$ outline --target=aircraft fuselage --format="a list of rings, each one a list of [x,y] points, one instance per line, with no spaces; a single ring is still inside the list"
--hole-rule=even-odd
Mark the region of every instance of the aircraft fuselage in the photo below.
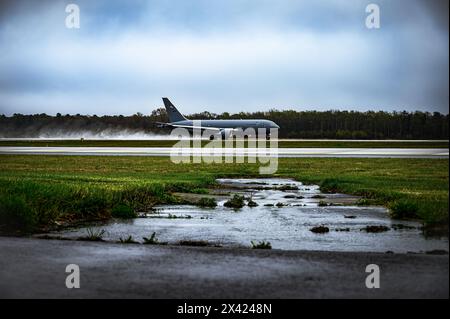
[[[268,129],[273,128],[278,128],[280,127],[270,120],[260,119],[244,120],[234,119],[230,119],[228,120],[196,120],[195,123],[197,127],[200,123],[201,128],[209,128],[207,127],[224,129],[228,128],[233,129],[240,128],[244,129],[251,128],[257,129],[260,128],[264,128]],[[194,120],[182,120],[184,121],[173,122],[171,123],[175,125],[190,126],[194,126]]]

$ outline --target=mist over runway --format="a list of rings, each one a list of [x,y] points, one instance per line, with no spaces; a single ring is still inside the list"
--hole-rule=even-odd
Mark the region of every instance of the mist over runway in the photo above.
[[[309,157],[352,158],[449,158],[449,150],[445,148],[282,148],[272,149],[268,148],[264,149],[252,148],[221,148],[222,155],[249,156],[277,156],[281,158],[292,157],[296,158]],[[74,155],[97,156],[165,156],[169,157],[177,149],[180,156],[207,156],[220,155],[218,148],[213,152],[211,148],[183,148],[183,149],[171,147],[25,147],[5,146],[0,148],[0,154],[31,155]]]
[[[122,135],[104,138],[104,137],[95,135],[90,137],[63,137],[59,136],[43,137],[14,137],[10,138],[6,137],[0,137],[0,141],[77,141],[81,140],[88,141],[133,141],[137,140],[141,141],[178,141],[181,139],[177,136],[163,135]],[[449,139],[373,139],[322,139],[310,138],[312,139],[304,138],[278,138],[277,142],[347,142],[349,143],[354,142],[377,143],[381,142],[398,143],[426,143],[449,142]],[[196,138],[194,137],[189,139],[190,141],[199,140],[210,141],[210,138]],[[234,139],[238,141],[243,139]],[[276,140],[275,138],[270,140]]]

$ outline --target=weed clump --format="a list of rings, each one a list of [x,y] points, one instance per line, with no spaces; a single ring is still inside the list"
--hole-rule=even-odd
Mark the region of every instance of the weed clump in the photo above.
[[[390,228],[386,226],[382,225],[373,225],[371,226],[367,226],[360,230],[363,230],[369,233],[377,233],[384,232],[390,230]]]
[[[124,204],[119,204],[112,209],[111,213],[112,217],[125,219],[129,219],[136,218],[137,216],[136,212],[129,206]]]
[[[198,206],[203,207],[209,207],[213,208],[217,206],[217,203],[215,199],[214,198],[202,197],[197,203]]]
[[[82,237],[79,237],[78,240],[85,241],[103,241],[103,237],[105,233],[105,230],[103,229],[99,230],[95,230],[91,228],[86,229],[87,235]]]
[[[260,241],[256,243],[253,241],[251,241],[252,249],[272,249],[271,243],[269,242],[264,241]]]
[[[167,217],[169,219],[190,219],[193,217],[190,215],[184,215],[178,216],[180,215],[171,214],[169,213]]]
[[[247,205],[250,207],[255,207],[259,206],[256,202],[250,199],[251,200],[249,200]]]
[[[232,197],[232,198],[224,203],[225,208],[226,207],[237,208],[242,208],[244,205],[244,197],[240,195],[236,194]]]
[[[310,229],[311,232],[316,233],[328,233],[330,231],[328,227],[321,225],[322,226],[317,226]]]
[[[145,244],[154,245],[159,243],[158,239],[156,238],[156,234],[154,231],[151,236],[149,238],[145,237],[143,237],[144,243]]]
[[[182,240],[178,242],[179,245],[184,246],[189,246],[204,247],[209,245],[210,244],[206,241],[200,240]]]
[[[134,240],[132,236],[130,234],[128,237],[124,238],[120,237],[119,240],[120,243],[125,244],[137,244],[138,242]]]

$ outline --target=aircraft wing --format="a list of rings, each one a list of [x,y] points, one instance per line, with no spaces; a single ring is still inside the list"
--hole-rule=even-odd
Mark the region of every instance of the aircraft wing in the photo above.
[[[155,122],[161,127],[170,127],[179,128],[194,129],[207,130],[220,132],[221,130],[220,128],[210,127],[196,126],[186,125],[182,125],[169,123]]]

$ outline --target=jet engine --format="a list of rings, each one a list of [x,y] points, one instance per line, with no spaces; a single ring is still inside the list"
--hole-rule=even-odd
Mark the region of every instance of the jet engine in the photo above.
[[[221,137],[223,140],[232,137],[233,133],[234,133],[234,129],[224,129],[220,130]]]

